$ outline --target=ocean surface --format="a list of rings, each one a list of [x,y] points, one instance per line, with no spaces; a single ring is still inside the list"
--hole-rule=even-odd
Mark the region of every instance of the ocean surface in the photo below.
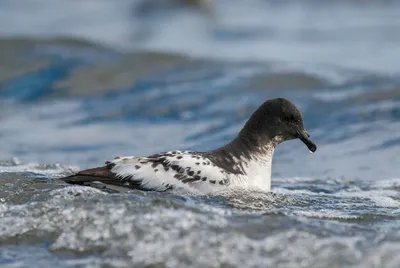
[[[203,1],[175,1],[170,5],[165,1],[79,1],[45,0],[25,1],[3,0],[0,4],[0,267],[400,267],[400,28],[399,3],[394,1]],[[112,195],[93,188],[66,185],[58,179],[84,168],[99,166],[115,156],[150,154],[173,149],[208,150],[222,145],[233,139],[251,113],[265,100],[282,96],[293,101],[302,110],[306,128],[318,146],[318,151],[312,155],[298,139],[279,145],[274,157],[271,192],[232,192],[214,196],[186,195],[136,191]]]

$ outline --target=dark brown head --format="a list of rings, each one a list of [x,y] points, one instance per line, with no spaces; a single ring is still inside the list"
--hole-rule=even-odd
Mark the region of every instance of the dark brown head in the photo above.
[[[277,98],[265,102],[254,112],[241,131],[239,135],[245,138],[260,140],[273,140],[275,139],[281,141],[294,139],[298,138],[307,146],[310,151],[315,152],[317,148],[314,142],[310,139],[310,135],[305,130],[301,114],[297,107],[291,102],[284,98]]]

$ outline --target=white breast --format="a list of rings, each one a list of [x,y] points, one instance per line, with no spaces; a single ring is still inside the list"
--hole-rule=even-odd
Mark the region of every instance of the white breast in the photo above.
[[[249,159],[241,159],[244,173],[244,175],[237,175],[231,179],[232,186],[236,186],[241,187],[265,191],[271,191],[271,179],[273,150],[270,150],[270,154],[260,155],[256,155]]]

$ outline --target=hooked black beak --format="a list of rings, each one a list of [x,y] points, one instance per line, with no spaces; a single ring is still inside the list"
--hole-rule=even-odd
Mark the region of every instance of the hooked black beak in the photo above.
[[[317,149],[317,147],[315,143],[310,139],[310,135],[304,130],[300,130],[296,133],[298,134],[298,138],[306,145],[311,152],[315,152]]]

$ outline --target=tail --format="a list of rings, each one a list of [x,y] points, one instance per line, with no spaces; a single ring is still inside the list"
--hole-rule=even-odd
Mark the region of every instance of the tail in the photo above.
[[[105,182],[109,183],[115,180],[115,174],[111,172],[109,168],[106,166],[102,166],[104,167],[99,167],[80,171],[77,173],[73,175],[66,177],[60,179],[66,182],[66,183],[73,184],[82,184],[86,182],[90,182],[95,181]]]
[[[116,178],[115,174],[111,171],[109,166],[102,166],[104,167],[99,167],[80,171],[73,175],[62,178],[60,179],[69,184],[77,185],[88,186],[112,193],[117,193],[126,192],[130,190],[135,189],[146,190],[141,188],[139,183],[129,182]]]

